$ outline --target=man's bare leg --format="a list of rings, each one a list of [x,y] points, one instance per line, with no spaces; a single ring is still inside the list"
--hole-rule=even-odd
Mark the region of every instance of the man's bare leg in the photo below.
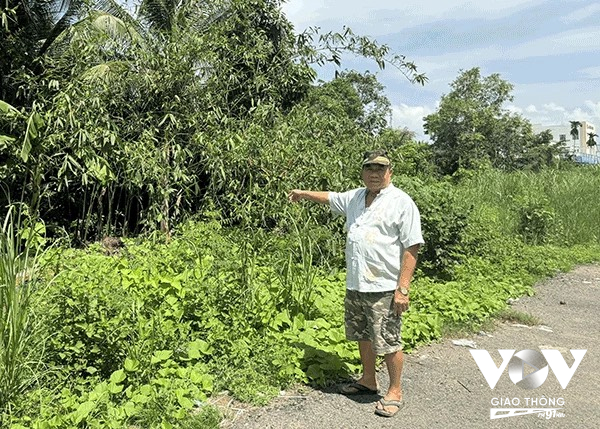
[[[399,351],[385,355],[385,360],[389,375],[390,383],[388,390],[384,398],[386,400],[394,400],[398,401],[402,400],[401,378],[403,366],[403,351]],[[383,407],[379,402],[377,408],[386,410],[392,413],[396,412],[398,408],[394,406]]]
[[[371,341],[358,341],[361,360],[363,367],[363,373],[362,377],[358,381],[358,383],[367,387],[375,390],[377,389],[376,370],[376,355],[373,351]]]

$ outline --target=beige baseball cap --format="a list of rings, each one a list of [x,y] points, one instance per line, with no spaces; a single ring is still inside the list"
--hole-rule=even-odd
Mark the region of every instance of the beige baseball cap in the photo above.
[[[387,155],[387,151],[383,150],[375,150],[367,152],[363,155],[363,159],[362,164],[363,166],[371,164],[376,164],[388,166],[391,165],[391,162]]]

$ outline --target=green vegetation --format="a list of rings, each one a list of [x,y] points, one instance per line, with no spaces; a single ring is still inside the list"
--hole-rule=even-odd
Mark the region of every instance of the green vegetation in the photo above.
[[[542,322],[538,318],[528,313],[522,312],[511,308],[507,308],[501,312],[498,316],[499,319],[528,326],[533,326],[538,325]]]
[[[538,170],[543,167],[553,165],[558,157],[566,155],[563,143],[552,143],[552,135],[546,131],[535,135],[530,122],[518,114],[512,113],[502,106],[507,102],[512,100],[513,85],[502,79],[497,73],[483,78],[478,67],[462,72],[451,85],[452,91],[442,97],[438,110],[425,118],[425,130],[431,136],[435,162],[443,174],[453,174],[463,169],[471,170],[488,163],[501,170],[530,169]]]
[[[64,247],[47,250],[38,264],[41,277],[54,280],[49,288],[35,290],[27,307],[46,330],[29,332],[29,343],[45,337],[45,348],[38,353],[40,379],[17,390],[5,410],[4,423],[18,427],[190,427],[202,420],[208,426],[220,414],[206,404],[210,396],[225,389],[240,400],[263,404],[293,382],[331,384],[359,370],[357,346],[345,340],[343,329],[343,244],[339,224],[331,218],[322,225],[309,216],[303,225],[296,220],[314,208],[288,206],[289,230],[224,228],[216,220],[198,219],[180,223],[167,243],[163,234],[124,240],[125,246],[108,255],[99,242],[82,249]],[[491,188],[488,193],[474,192],[473,183],[487,178],[500,185],[515,178],[509,174],[488,171],[456,185],[418,183],[415,197],[422,210],[427,240],[453,251],[436,257],[435,247],[425,248],[413,288],[411,309],[404,316],[403,336],[407,351],[440,338],[442,333],[459,329],[478,329],[495,316],[524,323],[524,317],[506,310],[506,300],[530,293],[536,280],[596,259],[600,246],[593,237],[566,246],[562,239],[565,229],[545,228],[545,244],[527,242],[517,223],[498,222],[503,217],[517,216],[519,206],[504,203],[508,199],[521,200],[529,188],[515,186],[508,196]],[[566,170],[558,188],[582,177],[593,181],[597,168]],[[535,183],[539,173],[518,174],[520,184]],[[549,208],[559,204],[552,195],[566,195],[553,187],[553,193],[546,196]],[[397,175],[397,186],[416,180]],[[552,221],[560,224],[566,221],[558,211]],[[436,206],[445,207],[446,223]],[[570,199],[584,196],[574,188]],[[337,258],[327,259],[329,252]]]
[[[40,287],[39,279],[35,272],[38,261],[37,247],[35,241],[35,230],[37,226],[21,225],[19,214],[15,214],[11,207],[0,229],[0,410],[9,410],[16,399],[34,385],[43,363],[41,350],[42,346],[39,342],[41,328],[34,315],[34,305],[31,299]]]
[[[222,412],[211,405],[211,397],[226,389],[236,399],[263,405],[292,383],[331,384],[359,370],[357,345],[345,341],[343,326],[344,264],[344,224],[324,207],[288,204],[286,194],[292,188],[344,190],[360,185],[357,163],[365,149],[386,148],[394,162],[394,183],[413,197],[421,211],[425,241],[411,295],[412,307],[404,316],[403,335],[406,351],[440,338],[443,333],[481,327],[494,317],[526,319],[506,310],[506,300],[531,293],[534,281],[599,258],[600,244],[599,205],[600,169],[577,167],[559,158],[547,135],[534,136],[527,121],[502,110],[512,87],[496,75],[483,79],[476,69],[461,74],[428,123],[434,145],[414,141],[413,132],[387,127],[390,104],[375,74],[344,70],[329,82],[315,82],[315,68],[329,62],[339,65],[344,51],[365,56],[380,66],[397,67],[411,82],[426,83],[412,62],[350,29],[326,34],[310,28],[296,37],[275,0],[185,1],[174,5],[144,0],[136,17],[112,2],[58,4],[10,0],[0,8],[0,165],[2,230],[0,240],[0,426],[10,428],[217,428]]]

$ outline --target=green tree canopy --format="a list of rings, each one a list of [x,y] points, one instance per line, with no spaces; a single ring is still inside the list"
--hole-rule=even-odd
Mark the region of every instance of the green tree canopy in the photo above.
[[[539,167],[541,161],[533,155],[543,156],[544,164],[562,152],[562,146],[547,139],[536,137],[528,120],[517,114],[509,112],[503,105],[512,100],[512,84],[502,79],[498,73],[483,77],[478,68],[462,71],[451,85],[452,91],[442,97],[438,111],[425,117],[425,132],[431,136],[435,161],[444,174],[452,174],[460,169],[472,169],[484,164],[490,164],[495,167],[505,169],[532,167]]]
[[[22,77],[15,79],[14,69],[1,70],[15,95],[17,88],[25,88],[29,96],[25,103],[0,103],[0,178],[13,196],[18,195],[50,224],[66,226],[77,240],[85,241],[96,236],[159,226],[166,231],[185,214],[199,212],[212,202],[225,217],[236,223],[240,207],[250,207],[265,226],[277,223],[271,209],[253,209],[263,203],[266,186],[282,186],[287,161],[279,157],[305,153],[308,166],[322,159],[335,160],[341,151],[362,153],[385,126],[389,103],[373,73],[343,72],[332,83],[314,86],[315,65],[339,61],[345,51],[372,59],[381,68],[388,64],[399,69],[410,81],[424,83],[414,64],[367,37],[357,36],[348,27],[341,33],[320,34],[315,28],[297,35],[281,10],[279,0],[142,0],[137,17],[119,7],[113,0],[93,0],[79,4],[64,20],[63,9],[51,17],[49,28],[62,21],[64,30],[51,38],[31,37],[36,54],[40,69],[21,67]],[[24,18],[13,22],[12,0],[0,11],[10,22],[2,30],[2,48],[25,24]],[[320,183],[331,178],[324,174]]]
[[[372,135],[376,135],[382,132],[388,126],[388,118],[391,111],[391,104],[384,93],[384,87],[377,79],[376,75],[369,72],[361,73],[354,71],[345,71],[336,74],[335,78],[328,82],[323,82],[319,85],[312,88],[309,98],[311,103],[316,105],[326,113],[338,116],[341,113],[352,120],[363,130]]]

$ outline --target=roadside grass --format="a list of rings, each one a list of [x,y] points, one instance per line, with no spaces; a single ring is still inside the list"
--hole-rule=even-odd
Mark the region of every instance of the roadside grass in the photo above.
[[[534,326],[542,324],[541,319],[529,313],[517,310],[509,307],[501,311],[497,316],[497,320],[504,322],[508,322],[520,324],[528,326]]]
[[[42,326],[33,304],[33,296],[40,288],[38,273],[40,231],[44,231],[43,226],[26,224],[21,213],[17,211],[15,206],[10,206],[0,230],[0,423],[4,421],[5,414],[18,405],[26,391],[38,382],[44,364],[42,360],[43,348]]]
[[[577,244],[600,243],[600,224],[597,219],[597,213],[600,213],[600,199],[595,197],[600,189],[600,168],[596,166],[581,166],[576,168],[563,170],[550,169],[536,173],[520,171],[507,173],[492,169],[480,172],[470,180],[460,184],[457,188],[465,200],[472,202],[475,211],[484,211],[488,216],[492,214],[495,219],[496,226],[504,236],[520,235],[519,226],[524,221],[530,223],[525,227],[532,227],[535,234],[544,233],[547,237],[541,237],[555,244],[571,246]]]
[[[322,263],[332,254],[343,253],[328,226],[316,237],[317,219],[304,222],[300,216],[289,219],[289,229],[275,234],[271,231],[226,230],[216,221],[182,223],[168,244],[151,240],[126,240],[127,252],[107,256],[97,244],[84,249],[57,249],[46,256],[56,278],[34,312],[45,315],[52,335],[45,349],[46,364],[61,369],[48,380],[49,389],[38,388],[26,379],[16,391],[28,390],[23,404],[0,415],[14,422],[13,429],[32,427],[131,427],[216,428],[223,417],[206,399],[226,389],[235,400],[264,406],[282,390],[298,383],[326,386],[360,372],[357,344],[346,341],[343,327],[344,273]],[[562,202],[548,197],[539,206],[534,190],[526,188],[527,174],[513,174],[502,184],[502,173],[490,172],[491,180],[478,179],[479,188],[462,187],[462,196],[474,209],[474,216],[450,222],[444,209],[434,213],[432,223],[449,222],[448,228],[437,228],[459,244],[460,257],[447,252],[438,258],[451,268],[446,278],[417,272],[411,291],[411,307],[403,321],[403,338],[407,352],[443,338],[470,337],[481,331],[492,332],[501,321],[536,326],[541,320],[530,314],[507,306],[507,299],[533,294],[535,282],[572,269],[575,265],[599,260],[600,248],[593,226],[587,221],[583,227],[592,232],[587,242],[573,229],[553,228],[565,224],[558,207],[568,205],[567,194],[576,192],[575,183],[580,173],[564,178],[552,174],[554,187],[567,180]],[[518,191],[530,196],[532,202],[522,216],[537,221],[530,244],[519,230]],[[8,258],[4,263],[6,284],[19,285],[3,292],[26,291],[25,283],[12,274],[24,272]],[[590,206],[578,206],[587,218],[595,213],[595,200],[589,197]],[[531,181],[549,195],[554,191],[532,177]],[[18,365],[32,360],[21,358],[9,361]],[[31,373],[40,373],[40,368],[33,364]],[[441,195],[445,189],[439,188],[432,196]]]

